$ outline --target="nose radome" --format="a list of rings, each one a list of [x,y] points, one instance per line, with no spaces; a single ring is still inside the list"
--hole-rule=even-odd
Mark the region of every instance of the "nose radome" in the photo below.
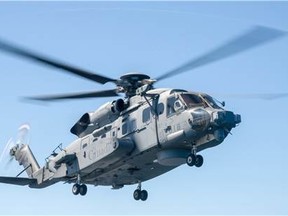
[[[233,128],[238,124],[241,122],[241,116],[238,114],[234,114],[233,112],[229,111],[225,111],[221,110],[221,111],[214,112],[212,115],[212,122],[218,126],[223,127]]]

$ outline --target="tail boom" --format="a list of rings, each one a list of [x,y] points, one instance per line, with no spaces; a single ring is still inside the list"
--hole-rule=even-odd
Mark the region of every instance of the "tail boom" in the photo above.
[[[15,146],[10,150],[10,155],[15,157],[15,160],[18,161],[19,165],[22,165],[27,173],[27,174],[29,178],[33,178],[35,177],[34,175],[40,168],[40,167],[31,150],[29,146],[25,144],[21,144],[20,146],[19,144]]]

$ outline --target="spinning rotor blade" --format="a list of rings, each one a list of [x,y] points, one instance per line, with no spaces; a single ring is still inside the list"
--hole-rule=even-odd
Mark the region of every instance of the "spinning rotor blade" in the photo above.
[[[29,139],[29,135],[28,137],[30,129],[30,128],[29,124],[25,124],[21,125],[18,129],[17,137],[16,141],[16,145],[19,144],[29,144],[30,140]]]
[[[288,93],[266,93],[260,94],[262,93],[249,94],[249,93],[247,94],[224,94],[224,96],[236,98],[245,99],[255,99],[270,100],[274,100],[282,98],[288,97]]]
[[[179,67],[175,69],[163,74],[155,79],[158,81],[174,76],[179,74],[208,64],[214,62],[224,59],[242,52],[246,51],[250,49],[264,44],[280,37],[284,36],[287,32],[271,28],[259,26],[256,26],[249,31],[233,39],[211,51],[190,61]]]
[[[11,54],[17,55],[17,56],[32,60],[37,62],[40,63],[51,66],[55,68],[61,69],[67,72],[99,83],[104,84],[108,82],[116,82],[116,80],[102,75],[97,74],[71,66],[67,64],[59,62],[60,61],[53,60],[49,58],[44,56],[25,49],[4,41],[0,39],[0,49],[7,52]]]
[[[1,154],[0,158],[0,162],[1,164],[4,160],[6,163],[10,163],[11,162],[13,158],[11,157],[9,153],[11,148],[15,145],[14,140],[13,142],[13,138],[10,138],[6,144]]]
[[[29,144],[29,134],[30,126],[27,124],[23,124],[18,128],[18,132],[16,137],[16,141],[15,143],[15,139],[11,138],[9,140],[5,146],[2,152],[0,157],[0,161],[6,170],[7,169],[8,169],[12,162],[14,157],[10,154],[11,149],[19,145],[25,144]]]
[[[112,90],[107,90],[90,92],[71,94],[67,94],[51,96],[46,96],[32,97],[28,98],[28,99],[44,101],[63,100],[66,99],[78,99],[85,98],[104,97],[110,97],[119,96],[117,92],[117,89],[110,89]]]

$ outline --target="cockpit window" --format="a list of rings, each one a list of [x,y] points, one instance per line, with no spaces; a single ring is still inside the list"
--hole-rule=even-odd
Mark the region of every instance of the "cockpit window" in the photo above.
[[[167,101],[167,116],[169,116],[174,113],[175,113],[174,104],[176,100],[175,96],[172,96],[168,98]]]
[[[202,106],[204,106],[204,102],[203,102],[202,98],[197,95],[193,94],[181,94],[181,96],[183,100],[187,106],[188,108],[192,108]]]
[[[217,109],[221,109],[221,107],[219,107],[212,97],[208,95],[201,95],[212,108]]]
[[[179,98],[175,96],[172,96],[167,99],[167,116],[170,116],[175,113],[178,113],[184,110],[184,108],[183,104]]]

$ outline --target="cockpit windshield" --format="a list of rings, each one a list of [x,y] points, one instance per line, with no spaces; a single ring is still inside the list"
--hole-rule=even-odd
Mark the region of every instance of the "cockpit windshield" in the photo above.
[[[220,105],[219,107],[218,105],[212,97],[206,94],[200,94],[186,93],[182,93],[184,94],[180,94],[183,100],[188,108],[203,107],[207,107],[209,106],[215,109],[221,109]]]
[[[219,107],[218,105],[212,97],[208,95],[204,94],[202,95],[201,95],[210,106],[215,109],[221,109],[220,105]]]
[[[181,94],[181,96],[183,100],[187,106],[188,108],[192,108],[196,107],[205,106],[205,104],[202,98],[195,94]]]

